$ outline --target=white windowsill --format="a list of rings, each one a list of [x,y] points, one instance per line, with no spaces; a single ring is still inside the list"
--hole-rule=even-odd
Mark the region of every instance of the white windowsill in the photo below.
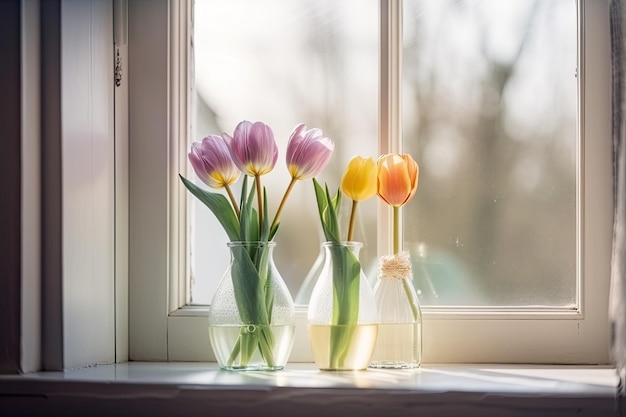
[[[0,376],[0,415],[166,415],[307,416],[334,415],[348,416],[443,415],[482,416],[565,415],[620,416],[620,406],[616,394],[619,381],[614,368],[597,366],[448,365],[442,366],[429,365],[419,370],[394,371],[372,370],[357,372],[320,372],[311,364],[290,364],[285,370],[277,372],[249,372],[237,373],[220,371],[214,363],[149,363],[131,362],[114,365],[104,365],[60,372],[43,372],[14,376]]]

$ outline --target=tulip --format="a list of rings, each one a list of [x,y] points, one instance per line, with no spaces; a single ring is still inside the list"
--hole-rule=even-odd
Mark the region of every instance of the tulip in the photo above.
[[[361,201],[371,198],[376,192],[377,184],[376,180],[377,176],[377,170],[376,163],[372,157],[364,158],[360,156],[355,156],[350,161],[343,175],[341,182],[341,189],[345,195],[354,201]]]
[[[399,227],[400,207],[412,199],[416,192],[418,184],[419,171],[419,167],[412,157],[407,154],[388,154],[380,157],[377,164],[378,168],[378,176],[377,193],[380,198],[393,208],[393,248],[394,254],[400,253],[400,234]]]
[[[315,128],[306,131],[307,126],[303,124],[299,124],[294,129],[290,136],[287,151],[286,160],[287,166],[292,178],[299,180],[311,179],[319,174],[327,164],[331,156],[334,149],[334,144],[331,139],[322,136],[322,130]]]
[[[232,138],[226,134],[223,135],[229,146],[232,158],[235,164],[241,171],[247,175],[255,177],[259,231],[260,237],[264,214],[263,212],[261,176],[268,173],[274,168],[278,155],[278,149],[272,129],[267,125],[261,122],[252,123],[244,120],[237,125]]]
[[[400,211],[402,206],[412,199],[416,192],[418,186],[419,166],[411,156],[407,154],[387,154],[380,157],[377,163],[378,170],[377,193],[380,198],[393,208],[392,214],[393,234],[393,251],[395,259],[402,259],[401,251],[400,230]],[[415,320],[418,320],[418,310],[413,300],[412,290],[409,287],[407,279],[402,279],[402,285],[410,305]]]
[[[286,158],[286,162],[288,170],[292,178],[284,194],[272,223],[271,231],[275,231],[278,225],[281,212],[288,197],[297,180],[303,180],[310,179],[318,175],[327,164],[334,150],[334,144],[332,140],[323,136],[322,129],[314,128],[307,130],[306,124],[298,124],[291,133],[288,144]]]
[[[206,136],[201,142],[192,142],[191,151],[188,156],[192,166],[198,177],[207,185],[212,188],[221,188],[227,185],[231,185],[237,181],[240,175],[240,172],[235,165],[232,160],[228,146],[222,137],[215,135]]]
[[[229,148],[226,142],[222,137],[215,135],[209,135],[200,142],[194,142],[191,147],[191,151],[188,155],[191,164],[197,176],[207,185],[212,188],[225,188],[231,200],[234,209],[237,215],[239,215],[239,210],[230,186],[236,182],[240,176],[240,172],[232,160]]]
[[[236,127],[232,137],[226,134],[223,135],[229,146],[232,158],[235,164],[241,171],[247,175],[257,177],[268,173],[274,168],[278,155],[278,149],[272,129],[264,123],[260,122],[252,123],[248,121],[242,121]]]
[[[394,207],[398,207],[402,206],[412,199],[416,192],[418,184],[419,171],[419,167],[412,157],[407,154],[388,154],[380,157],[378,161],[378,176],[377,195],[389,205]]]
[[[341,188],[344,194],[353,200],[347,238],[348,242],[352,240],[354,229],[354,224],[358,202],[365,200],[373,196],[376,192],[376,163],[371,157],[365,158],[358,156],[354,156],[350,161],[343,175],[341,182]]]

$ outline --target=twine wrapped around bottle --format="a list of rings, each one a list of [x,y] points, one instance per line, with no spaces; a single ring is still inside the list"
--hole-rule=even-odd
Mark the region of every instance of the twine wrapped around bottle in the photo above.
[[[395,255],[387,256],[381,256],[379,263],[379,273],[381,277],[400,279],[412,279],[412,267],[409,252],[404,251]]]

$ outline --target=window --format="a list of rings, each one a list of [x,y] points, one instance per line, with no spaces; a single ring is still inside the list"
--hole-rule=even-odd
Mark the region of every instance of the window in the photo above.
[[[424,361],[429,362],[507,362],[606,363],[608,333],[607,310],[611,225],[611,168],[608,70],[609,66],[607,13],[605,3],[580,0],[577,4],[578,30],[578,108],[580,144],[576,147],[575,172],[576,183],[575,226],[575,281],[578,289],[572,303],[567,301],[549,305],[539,302],[514,304],[504,299],[469,307],[445,305],[424,307]],[[129,50],[141,51],[141,60],[130,58],[131,68],[150,70],[151,76],[131,86],[131,153],[131,308],[130,315],[131,359],[207,360],[209,347],[203,308],[190,304],[183,278],[188,267],[183,260],[188,251],[184,234],[187,210],[183,191],[175,176],[184,167],[187,144],[176,140],[189,134],[185,95],[191,90],[185,66],[189,35],[190,5],[184,2],[171,2],[167,11],[162,4],[129,4]],[[139,113],[143,105],[151,108],[151,120],[158,115],[171,121],[166,133],[152,132],[137,125],[133,136],[133,108]],[[133,193],[133,171],[140,177],[160,178],[163,183],[152,184],[150,192],[142,190],[140,196]],[[298,331],[292,360],[307,360],[306,332]],[[162,151],[156,153],[158,164],[132,149],[155,141],[161,144]],[[133,88],[150,90],[152,95],[143,102],[133,100]],[[419,3],[408,0],[404,3],[405,19],[409,19],[412,8],[421,7]],[[149,265],[134,261],[133,251],[153,260]],[[153,45],[170,44],[169,61],[167,53]],[[409,66],[411,49],[406,48],[405,63]],[[304,325],[307,316],[302,308],[299,320]],[[143,206],[133,206],[133,199],[141,199]],[[411,213],[406,213],[405,224],[411,221]],[[406,243],[416,238],[406,233]],[[168,103],[168,79],[172,89]],[[468,243],[460,235],[459,245]],[[410,132],[412,127],[404,125],[405,132]],[[432,153],[446,153],[435,148]],[[405,31],[411,27],[405,20]]]
[[[354,154],[373,155],[377,153],[378,55],[378,0],[299,0],[286,3],[280,0],[269,1],[239,0],[226,2],[214,0],[194,2],[193,63],[195,82],[195,122],[191,137],[197,141],[204,135],[225,132],[231,134],[240,120],[263,121],[273,128],[281,152],[275,169],[262,179],[267,189],[270,212],[275,211],[289,180],[284,160],[287,141],[293,127],[302,121],[309,126],[323,128],[324,134],[336,140],[334,157],[318,179],[334,189],[338,186],[346,162]],[[307,303],[306,291],[300,291],[309,268],[318,254],[321,241],[321,233],[312,183],[305,181],[297,184],[283,213],[274,258],[296,302]],[[218,222],[203,204],[191,199],[191,304],[209,304],[216,286],[215,271],[224,271],[230,256],[225,245],[227,238]],[[358,240],[366,241],[360,257],[366,265],[376,260],[376,204],[364,204],[359,214]],[[355,19],[352,11],[359,8],[359,18]],[[233,32],[232,27],[247,28]]]
[[[410,249],[415,260],[415,280],[424,305],[514,306],[524,308],[531,306],[577,308],[576,253],[576,169],[577,153],[577,46],[576,3],[569,0],[538,2],[529,0],[448,2],[420,0],[404,0],[403,110],[403,149],[418,157],[421,164],[419,195],[405,210],[405,247]]]

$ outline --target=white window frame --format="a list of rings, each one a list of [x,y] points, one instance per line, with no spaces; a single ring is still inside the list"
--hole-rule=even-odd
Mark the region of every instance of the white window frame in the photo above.
[[[186,173],[187,138],[189,133],[188,94],[190,91],[189,69],[186,67],[191,19],[190,2],[187,0],[129,0],[130,151],[130,277],[129,342],[131,360],[214,361],[207,333],[207,308],[187,305],[186,193],[177,173]],[[608,364],[608,295],[613,217],[608,2],[578,0],[579,37],[579,163],[577,168],[578,308],[423,308],[424,363],[567,363],[568,364]],[[381,151],[400,150],[399,106],[382,102],[382,131],[392,132],[381,142]],[[312,361],[306,334],[306,308],[298,307],[296,339],[290,362]],[[380,95],[398,98],[400,57],[389,67],[387,85],[392,86]],[[382,21],[396,19],[394,25],[399,25],[396,0],[380,0],[386,6]],[[379,222],[379,236],[387,236],[388,222],[382,209]],[[399,48],[397,33],[387,41],[392,56]],[[379,240],[379,249],[384,249],[389,241]]]

